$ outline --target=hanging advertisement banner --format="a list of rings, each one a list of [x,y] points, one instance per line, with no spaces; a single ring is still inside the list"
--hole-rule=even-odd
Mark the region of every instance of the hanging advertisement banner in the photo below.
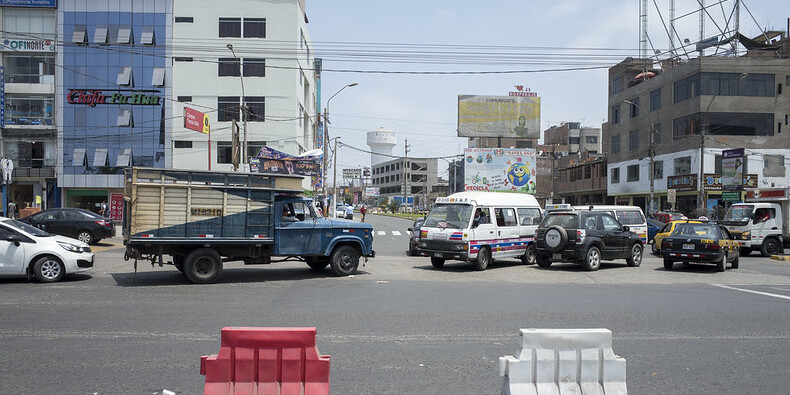
[[[722,164],[721,185],[724,190],[739,190],[743,189],[743,171],[744,149],[742,148],[726,150],[722,151]]]
[[[208,114],[198,111],[188,107],[184,107],[184,127],[188,129],[196,131],[201,133],[208,134],[210,130],[209,123],[209,119]]]
[[[486,137],[539,138],[540,128],[540,97],[504,96],[490,96],[458,95],[458,137]]]
[[[536,193],[536,149],[474,148],[468,148],[464,150],[465,161],[465,191],[499,191]]]
[[[123,222],[123,193],[110,193],[110,218],[118,222]]]

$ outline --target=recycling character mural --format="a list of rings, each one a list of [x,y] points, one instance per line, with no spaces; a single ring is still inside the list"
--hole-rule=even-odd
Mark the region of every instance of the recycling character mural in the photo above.
[[[464,152],[465,174],[465,191],[503,191],[510,192],[535,193],[536,189],[536,169],[537,165],[535,149],[476,148],[467,148]]]

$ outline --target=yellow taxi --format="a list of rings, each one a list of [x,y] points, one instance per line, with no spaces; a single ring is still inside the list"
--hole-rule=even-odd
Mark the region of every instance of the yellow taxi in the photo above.
[[[660,253],[661,244],[664,238],[668,237],[675,229],[677,224],[684,223],[694,223],[698,224],[702,223],[701,221],[691,220],[676,220],[668,222],[662,229],[660,229],[654,237],[652,247],[652,253],[656,255]]]
[[[675,230],[668,236],[663,238],[660,250],[664,261],[665,270],[672,270],[674,262],[681,262],[686,265],[691,262],[700,263],[712,263],[716,265],[718,271],[723,272],[730,263],[733,270],[739,268],[739,243],[732,236],[726,228],[715,223],[697,223],[682,221],[676,224]]]

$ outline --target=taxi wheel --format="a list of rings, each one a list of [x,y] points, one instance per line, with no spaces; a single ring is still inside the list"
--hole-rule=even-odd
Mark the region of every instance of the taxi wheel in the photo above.
[[[737,255],[736,254],[735,258],[731,264],[731,268],[734,269],[738,269],[739,267],[739,256]]]
[[[672,270],[674,262],[668,259],[666,257],[663,262],[664,267],[666,271]]]
[[[718,272],[723,272],[727,269],[726,268],[727,261],[728,259],[726,251],[725,253],[720,261],[718,262],[716,267]]]
[[[656,241],[654,240],[651,247],[652,252],[654,255],[658,255],[659,254],[659,250],[656,245]]]

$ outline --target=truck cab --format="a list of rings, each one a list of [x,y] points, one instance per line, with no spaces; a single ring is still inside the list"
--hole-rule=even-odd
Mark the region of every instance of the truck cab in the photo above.
[[[790,242],[790,235],[788,235],[788,191],[784,189],[756,189],[747,191],[747,195],[744,203],[735,203],[728,210],[724,218],[721,222],[739,243],[741,247],[741,255],[748,255],[754,250],[759,250],[763,256],[768,256],[782,253],[784,244]]]

